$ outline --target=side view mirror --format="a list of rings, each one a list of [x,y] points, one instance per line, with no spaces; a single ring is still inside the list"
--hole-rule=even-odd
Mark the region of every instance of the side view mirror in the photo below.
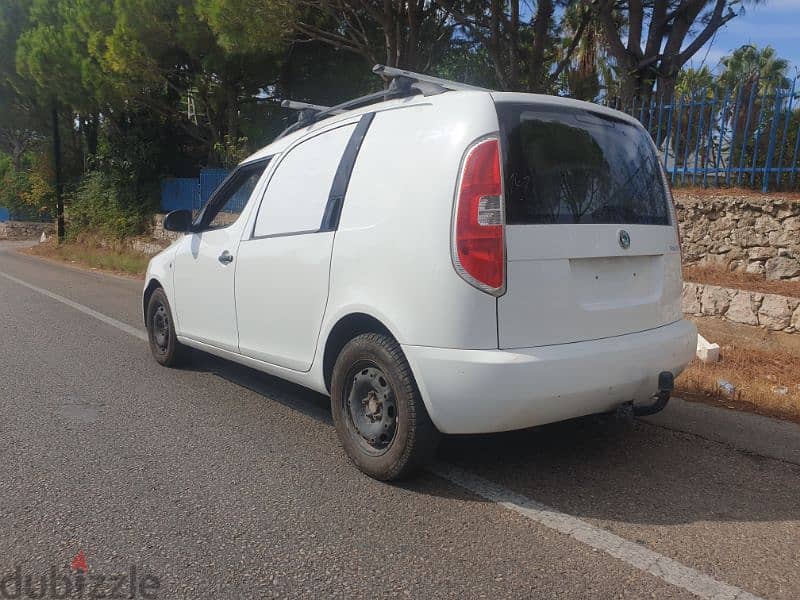
[[[183,233],[189,232],[191,230],[192,222],[192,213],[190,210],[183,209],[173,211],[167,214],[163,222],[163,228],[168,231],[173,231]]]

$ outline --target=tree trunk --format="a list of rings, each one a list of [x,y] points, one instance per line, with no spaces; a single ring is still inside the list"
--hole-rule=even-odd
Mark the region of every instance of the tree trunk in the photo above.
[[[535,18],[533,24],[534,37],[533,46],[530,57],[530,80],[528,84],[529,91],[536,92],[542,92],[544,80],[546,72],[545,57],[545,51],[549,36],[549,32],[554,10],[553,4],[553,0],[540,0]]]
[[[85,140],[88,154],[93,156],[97,154],[98,146],[98,118],[97,114],[91,114],[84,120],[84,128]]]
[[[53,100],[52,109],[53,162],[54,166],[55,190],[56,207],[57,229],[57,238],[59,242],[63,242],[65,235],[65,230],[61,163],[61,144],[59,127],[58,108],[57,100]]]

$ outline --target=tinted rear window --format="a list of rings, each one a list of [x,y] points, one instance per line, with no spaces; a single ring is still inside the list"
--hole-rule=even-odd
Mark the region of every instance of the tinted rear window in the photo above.
[[[506,221],[510,224],[552,224],[556,223],[635,224],[669,225],[669,210],[657,160],[647,133],[640,128],[618,119],[579,109],[498,103],[497,108],[503,141],[506,208]]]

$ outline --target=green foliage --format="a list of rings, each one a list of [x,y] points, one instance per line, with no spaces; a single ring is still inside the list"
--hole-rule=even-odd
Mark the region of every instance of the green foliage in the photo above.
[[[54,196],[52,186],[52,177],[49,164],[42,155],[30,152],[25,154],[18,167],[12,157],[6,154],[0,153],[0,206],[8,208],[13,218],[19,220],[38,220],[52,213]]]
[[[718,82],[724,87],[734,87],[741,84],[750,85],[757,83],[759,94],[771,94],[778,88],[784,89],[790,87],[790,82],[788,78],[789,62],[777,56],[776,51],[769,45],[760,49],[753,45],[744,45],[737,49],[729,56],[722,59],[723,71]]]
[[[296,3],[289,0],[196,0],[196,12],[200,19],[207,23],[215,35],[220,46],[226,53],[235,54],[262,52],[270,53],[282,50],[290,33],[297,8]]]
[[[247,138],[243,137],[234,139],[226,135],[223,142],[215,144],[215,150],[220,157],[222,166],[232,169],[246,158],[250,153],[247,144]]]
[[[677,96],[688,98],[697,94],[705,89],[707,98],[713,97],[714,90],[716,82],[713,74],[707,66],[703,66],[698,69],[691,68],[683,69],[677,76],[675,91]]]
[[[118,239],[142,233],[145,223],[144,215],[128,191],[111,175],[98,171],[93,171],[84,176],[67,206],[66,215],[69,223],[68,234],[69,239],[79,239],[85,236],[96,236]]]

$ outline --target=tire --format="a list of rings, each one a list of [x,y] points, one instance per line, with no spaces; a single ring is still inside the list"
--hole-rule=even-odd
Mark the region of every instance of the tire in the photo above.
[[[176,367],[186,363],[188,356],[188,348],[178,342],[174,326],[173,314],[168,300],[162,288],[158,288],[152,293],[147,306],[147,318],[146,322],[149,344],[152,354],[156,361],[163,366],[170,367]]]
[[[337,358],[333,371],[331,386],[331,405],[333,418],[340,441],[347,455],[357,468],[372,478],[385,481],[401,479],[410,475],[433,459],[440,437],[427,412],[408,363],[398,343],[387,335],[376,333],[358,335],[345,345]]]

